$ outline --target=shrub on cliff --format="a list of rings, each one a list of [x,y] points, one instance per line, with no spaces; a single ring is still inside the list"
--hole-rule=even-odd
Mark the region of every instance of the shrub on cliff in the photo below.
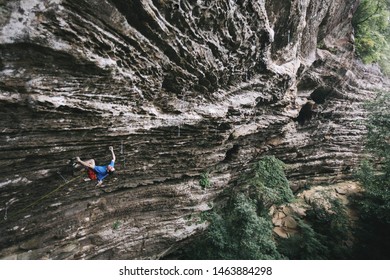
[[[263,210],[267,211],[273,205],[278,205],[291,202],[293,200],[294,196],[289,186],[289,183],[284,172],[284,163],[273,156],[266,156],[257,162],[249,173],[250,174],[244,176],[244,183],[249,184],[249,188],[250,196],[257,202],[259,210]]]

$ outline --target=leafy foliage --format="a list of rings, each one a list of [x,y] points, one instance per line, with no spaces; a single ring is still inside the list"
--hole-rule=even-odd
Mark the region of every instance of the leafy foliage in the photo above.
[[[207,188],[211,186],[211,184],[209,178],[209,174],[207,173],[202,173],[200,178],[199,183],[202,188]]]
[[[357,174],[364,188],[365,192],[364,198],[360,200],[359,204],[362,215],[370,219],[374,218],[378,219],[390,225],[390,196],[390,92],[386,93],[379,93],[377,98],[366,106],[369,112],[366,124],[368,130],[366,142],[366,148],[374,157],[379,164],[377,169],[367,160],[363,161],[360,169]]]
[[[192,246],[186,248],[184,255],[186,259],[279,259],[281,256],[277,251],[275,243],[272,236],[272,224],[269,219],[257,215],[254,203],[242,194],[238,194],[229,204],[223,213],[212,212],[209,217],[210,225],[204,236],[197,239]]]
[[[298,219],[299,233],[287,239],[281,239],[278,243],[278,251],[291,259],[309,260],[314,259],[318,260],[325,259],[347,259],[351,257],[351,250],[346,241],[350,238],[351,228],[345,206],[337,199],[323,193],[321,196],[321,200],[312,204],[312,208],[306,212],[306,216],[305,220]]]
[[[276,245],[272,236],[272,230],[273,226],[269,218],[265,216],[258,216],[257,214],[255,205],[243,195],[239,194],[235,200],[231,214],[227,221],[228,221],[228,228],[231,233],[232,241],[232,250],[234,253],[233,258],[248,259],[272,259],[279,258],[279,255],[276,249]]]
[[[319,241],[328,249],[323,252],[322,256],[327,259],[348,259],[351,254],[350,248],[346,242],[350,239],[351,229],[351,225],[345,207],[338,198],[323,195],[327,203],[312,205],[311,209],[306,213],[309,222],[317,234]]]
[[[357,53],[362,59],[364,63],[369,63],[378,62],[385,74],[390,75],[390,26],[389,22],[390,10],[390,2],[387,0],[362,0],[354,16],[353,23],[356,33],[356,41],[355,39]]]
[[[256,163],[248,176],[246,176],[245,181],[249,183],[252,196],[259,204],[258,206],[260,210],[266,210],[273,204],[279,205],[283,203],[287,203],[293,200],[294,196],[289,186],[289,183],[284,172],[284,163],[273,156],[266,156]]]
[[[318,234],[314,230],[309,224],[299,219],[298,221],[298,225],[300,233],[293,236],[287,239],[280,239],[278,242],[278,249],[280,253],[286,256],[290,259],[297,260],[319,260],[324,259],[324,256],[328,254],[328,249],[321,241]]]
[[[367,160],[363,161],[360,169],[357,175],[364,189],[364,194],[356,199],[356,203],[361,216],[359,230],[357,231],[358,245],[356,249],[359,258],[370,259],[390,258],[390,241],[389,237],[390,227],[390,132],[390,93],[379,93],[377,99],[368,105],[369,115],[367,121],[368,134],[366,144],[367,149],[371,152],[377,165]]]
[[[366,146],[370,152],[377,156],[384,158],[389,158],[390,152],[390,92],[382,92],[384,93],[379,93],[376,99],[366,105],[366,109],[368,110],[369,114],[366,122],[366,126],[368,130],[366,142]]]
[[[188,259],[279,259],[284,257],[278,253],[277,248],[273,235],[273,227],[270,216],[266,210],[271,204],[287,202],[291,200],[293,196],[283,170],[284,166],[282,162],[273,157],[265,157],[256,163],[250,172],[242,177],[241,184],[247,190],[243,193],[233,193],[225,207],[218,212],[216,211],[209,213],[208,219],[210,224],[205,234],[196,240],[192,245],[185,248],[182,257]]]
[[[112,228],[114,230],[118,230],[119,229],[121,225],[120,221],[117,220],[113,223]]]

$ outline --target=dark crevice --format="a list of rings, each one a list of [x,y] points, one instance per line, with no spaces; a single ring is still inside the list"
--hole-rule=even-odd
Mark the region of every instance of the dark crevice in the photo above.
[[[232,148],[229,149],[226,153],[226,155],[223,161],[224,162],[228,162],[235,158],[234,157],[238,155],[240,147],[238,144],[234,144]]]
[[[297,118],[293,119],[296,121],[301,125],[303,125],[311,120],[315,113],[314,111],[316,107],[316,105],[314,102],[310,101],[309,101],[302,107]]]
[[[318,84],[312,77],[308,76],[304,76],[299,83],[297,87],[298,89],[298,91],[308,90],[312,90],[318,86]]]
[[[332,94],[332,90],[328,88],[320,87],[313,91],[310,96],[313,101],[317,104],[321,104],[325,103],[326,99]]]
[[[5,44],[0,46],[0,55],[4,61],[13,63],[29,69],[40,69],[53,75],[53,71],[66,70],[70,73],[86,73],[90,75],[101,75],[106,74],[109,72],[100,68],[90,61],[83,61],[79,58],[77,58],[64,52],[54,50],[50,48],[30,43],[16,43],[12,44]]]

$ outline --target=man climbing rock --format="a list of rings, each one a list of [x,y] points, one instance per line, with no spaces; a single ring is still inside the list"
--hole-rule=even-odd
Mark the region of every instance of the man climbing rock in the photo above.
[[[91,180],[98,180],[98,182],[96,186],[100,186],[102,183],[103,179],[114,172],[115,170],[114,166],[116,158],[112,146],[110,146],[109,149],[112,155],[112,159],[109,165],[103,166],[96,166],[94,158],[86,161],[82,161],[79,157],[76,158],[77,162],[81,164],[82,166],[86,167],[88,176]]]

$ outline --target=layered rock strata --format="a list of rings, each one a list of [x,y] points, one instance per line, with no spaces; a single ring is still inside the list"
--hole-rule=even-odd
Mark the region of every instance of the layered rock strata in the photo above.
[[[1,224],[0,257],[20,259],[129,259],[160,258],[206,227],[200,213],[214,208],[223,189],[235,187],[238,177],[263,155],[272,154],[287,163],[287,172],[295,189],[309,180],[327,180],[348,175],[358,161],[364,127],[357,121],[365,118],[362,102],[373,96],[373,90],[382,86],[380,73],[358,64],[354,59],[351,19],[358,1],[306,0],[282,1],[128,0],[0,0],[0,123],[0,162],[2,169],[0,180],[0,213],[4,218]],[[109,163],[109,145],[114,146],[117,157],[117,174],[106,180],[104,188],[99,189],[79,175],[69,171],[69,158],[95,158],[98,164]],[[211,186],[206,188],[199,183],[201,174],[206,174]]]

